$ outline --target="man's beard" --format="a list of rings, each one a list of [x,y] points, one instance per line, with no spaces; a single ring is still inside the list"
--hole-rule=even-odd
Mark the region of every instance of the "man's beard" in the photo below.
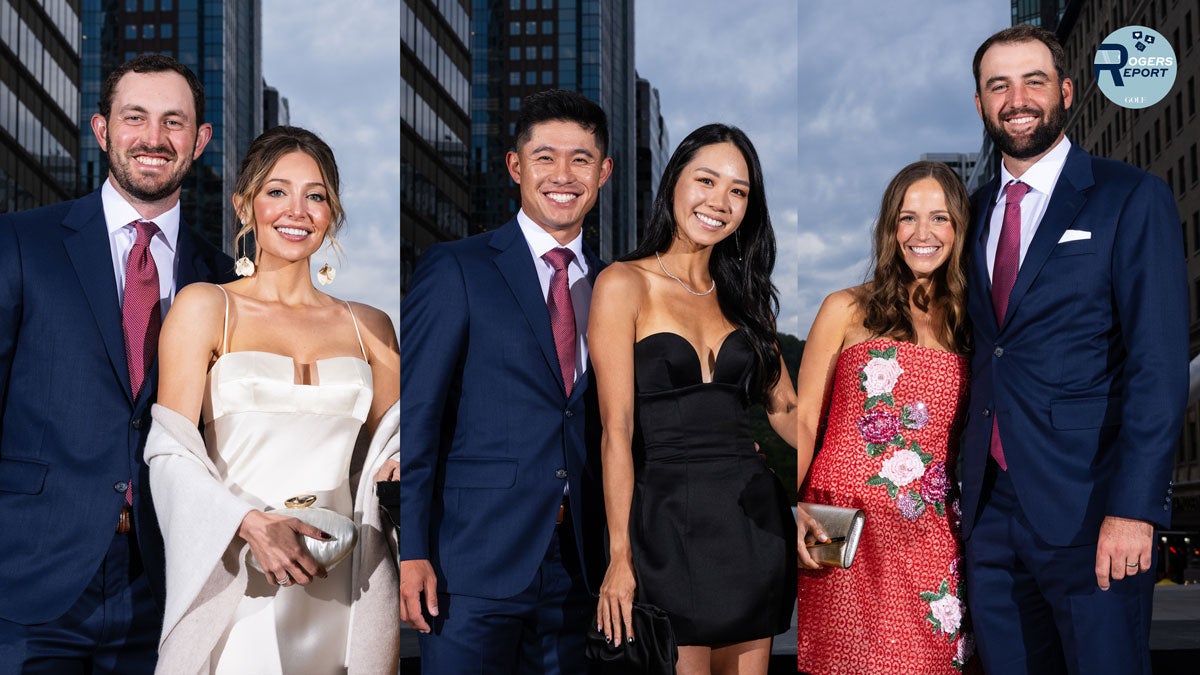
[[[1022,108],[1006,113],[1011,116],[1015,113],[1031,115],[1038,120],[1034,130],[1025,140],[1019,141],[1003,129],[1002,123],[1000,127],[993,123],[991,118],[984,116],[985,131],[1002,153],[1006,156],[1021,160],[1038,156],[1050,148],[1058,138],[1064,128],[1066,115],[1061,94],[1059,100],[1050,108],[1048,120],[1042,122],[1040,113],[1030,108]]]
[[[130,164],[134,162],[133,155],[140,153],[158,154],[174,158],[174,153],[167,147],[152,148],[144,146],[135,146],[125,153],[124,157],[116,155],[110,138],[106,135],[106,144],[109,149],[108,158],[111,172],[115,180],[125,192],[137,200],[145,202],[155,202],[166,198],[179,189],[191,166],[191,162],[187,161],[166,178],[161,185],[144,186],[136,183]]]

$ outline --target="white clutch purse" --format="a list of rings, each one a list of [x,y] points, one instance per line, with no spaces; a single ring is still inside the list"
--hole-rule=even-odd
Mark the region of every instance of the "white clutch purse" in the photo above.
[[[268,507],[267,511],[282,511],[281,515],[294,517],[331,535],[331,539],[325,540],[305,536],[301,538],[311,557],[326,570],[330,570],[353,550],[358,536],[357,527],[351,519],[328,509],[313,507],[317,500],[314,495],[297,495],[286,500],[281,507]],[[264,571],[251,552],[247,552],[247,563],[260,572]]]

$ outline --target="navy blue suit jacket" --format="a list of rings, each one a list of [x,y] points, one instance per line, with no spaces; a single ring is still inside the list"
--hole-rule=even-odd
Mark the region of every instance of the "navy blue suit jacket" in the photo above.
[[[433,246],[423,254],[401,308],[401,559],[430,559],[437,574],[441,592],[496,599],[514,596],[530,585],[547,550],[565,485],[569,486],[574,535],[590,589],[597,589],[604,570],[602,544],[603,520],[597,452],[599,430],[589,370],[566,397],[547,310],[529,248],[515,218],[502,228],[466,239]],[[590,275],[593,281],[602,264],[587,250]]]
[[[156,387],[146,385],[135,400],[131,393],[118,294],[99,190],[83,198],[42,208],[0,216],[0,520],[8,534],[0,561],[0,618],[29,625],[59,618],[79,597],[96,572],[110,545],[123,502],[124,482],[134,477],[134,524],[148,577],[161,604],[164,592],[163,546],[149,491],[148,471],[141,457]],[[212,247],[193,238],[182,222],[177,249],[177,288],[193,282],[229,279],[233,261]],[[148,383],[157,381],[157,367],[148,374]]]
[[[989,448],[993,411],[996,415],[1011,480],[1024,513],[1038,536],[1055,546],[1095,544],[1102,519],[1110,515],[1169,525],[1172,460],[1187,395],[1188,359],[1188,315],[1185,264],[1177,210],[1170,188],[1160,179],[1124,163],[1093,156],[1072,145],[1043,218],[1016,277],[1003,325],[998,326],[993,311],[985,250],[990,213],[1000,186],[997,178],[973,196],[973,225],[969,232],[969,310],[974,326],[971,397],[963,444],[963,533],[968,538],[977,513]],[[1067,229],[1090,233],[1090,237],[1060,242]]]

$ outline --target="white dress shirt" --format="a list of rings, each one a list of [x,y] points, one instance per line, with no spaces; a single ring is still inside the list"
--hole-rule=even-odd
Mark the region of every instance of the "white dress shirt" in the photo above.
[[[106,179],[101,189],[102,204],[107,227],[117,289],[118,302],[122,303],[125,283],[125,272],[129,253],[136,240],[136,228],[131,224],[142,217]],[[178,201],[172,208],[152,220],[160,229],[150,242],[150,250],[158,271],[160,290],[161,316],[165,317],[170,307],[175,291],[175,279],[177,267],[177,244],[180,228],[180,206]]]
[[[1019,181],[1029,185],[1030,189],[1021,201],[1021,220],[1019,262],[1023,262],[1026,253],[1045,213],[1054,187],[1064,166],[1071,144],[1065,135],[1062,140],[1018,178],[1012,176],[1001,161],[1000,186],[991,214],[986,245],[987,269],[990,279],[993,272],[996,252],[1004,217],[1006,194],[1004,188],[1014,181]]]
[[[588,277],[588,262],[583,252],[582,232],[564,247],[574,252],[574,259],[568,266],[568,279],[575,318],[576,331],[575,378],[576,383],[585,371],[587,360],[587,331],[592,287]],[[540,283],[543,299],[548,297],[550,282],[555,269],[541,256],[553,248],[560,247],[559,243],[521,210],[516,217],[530,251]]]

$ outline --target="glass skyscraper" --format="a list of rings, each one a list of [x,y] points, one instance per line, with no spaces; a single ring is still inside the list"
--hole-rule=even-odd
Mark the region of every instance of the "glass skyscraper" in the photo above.
[[[403,0],[401,6],[401,290],[405,290],[417,260],[426,248],[436,243],[467,236],[470,207],[470,189],[467,165],[467,153],[470,141],[470,119],[468,115],[471,25],[468,0]]]
[[[27,209],[61,201],[74,197],[79,147],[77,127],[80,105],[80,17],[78,0],[0,0],[0,163],[0,213]]]

